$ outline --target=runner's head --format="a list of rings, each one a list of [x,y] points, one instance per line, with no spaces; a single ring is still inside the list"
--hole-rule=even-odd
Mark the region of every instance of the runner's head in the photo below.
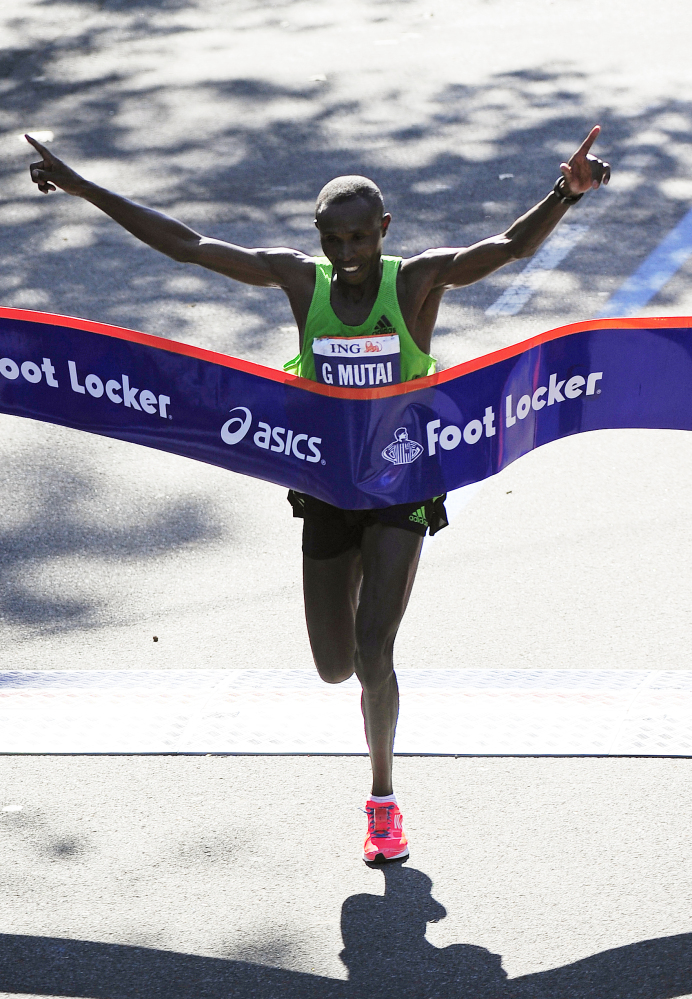
[[[374,182],[362,176],[353,175],[334,178],[323,188],[317,198],[315,223],[320,233],[322,249],[332,264],[339,280],[355,285],[362,283],[379,265],[383,240],[392,217],[384,211],[384,204],[381,192]]]

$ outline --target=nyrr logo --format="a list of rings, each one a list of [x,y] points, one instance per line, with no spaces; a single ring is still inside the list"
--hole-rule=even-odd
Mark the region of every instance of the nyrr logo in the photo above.
[[[322,442],[321,438],[311,437],[303,433],[296,434],[293,430],[282,427],[272,427],[267,423],[260,421],[252,440],[256,447],[288,456],[292,455],[301,460],[310,463],[321,462],[321,453],[318,447]],[[243,414],[231,417],[223,426],[220,433],[222,440],[228,445],[238,444],[247,436],[252,424],[252,413],[247,407],[238,406],[229,412]]]
[[[395,432],[394,437],[394,441],[385,447],[381,453],[384,459],[396,465],[412,464],[422,453],[424,449],[422,445],[415,441],[408,438],[408,431],[404,428],[398,428]]]

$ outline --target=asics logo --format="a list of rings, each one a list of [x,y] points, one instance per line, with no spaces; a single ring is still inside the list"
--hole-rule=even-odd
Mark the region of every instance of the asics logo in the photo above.
[[[251,425],[252,417],[250,410],[245,407],[236,407],[230,411],[231,413],[242,412],[243,416],[235,416],[228,420],[223,426],[221,430],[221,439],[228,445],[235,445],[244,439]]]
[[[295,433],[291,428],[273,427],[259,420],[252,441],[256,447],[288,456],[292,456],[309,463],[321,462],[321,453],[318,446],[322,443],[322,439],[303,433]],[[247,408],[240,405],[231,410],[231,418],[222,425],[220,435],[225,444],[232,446],[242,442],[252,427],[252,412]]]

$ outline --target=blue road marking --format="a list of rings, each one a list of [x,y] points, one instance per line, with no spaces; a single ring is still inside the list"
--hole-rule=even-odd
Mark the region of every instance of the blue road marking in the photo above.
[[[610,298],[595,318],[623,317],[635,314],[653,298],[673,276],[692,254],[692,208],[640,266]]]

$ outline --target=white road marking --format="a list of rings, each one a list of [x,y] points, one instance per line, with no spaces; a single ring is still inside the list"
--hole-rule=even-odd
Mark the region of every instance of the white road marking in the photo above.
[[[632,315],[647,304],[665,285],[688,259],[692,254],[692,208],[608,301],[596,318],[624,317]]]
[[[651,156],[632,154],[620,163],[608,188],[587,194],[588,202],[583,201],[573,209],[575,221],[562,223],[537,252],[527,265],[489,308],[484,313],[489,316],[514,315],[519,313],[536,291],[545,285],[551,274],[583,239],[594,222],[607,210],[615,207],[622,196],[643,184],[644,177],[641,171],[651,164]]]
[[[485,312],[486,316],[517,315],[534,293],[542,287],[550,274],[582,239],[589,229],[589,224],[564,224],[543,244],[524,269]]]
[[[354,678],[341,685],[323,684],[313,670],[210,670],[114,671],[17,671],[0,674],[0,753],[125,753],[364,754],[366,750],[360,712],[360,686]],[[585,755],[692,756],[692,672],[542,670],[401,670],[398,675],[402,698],[395,752],[416,755]]]

